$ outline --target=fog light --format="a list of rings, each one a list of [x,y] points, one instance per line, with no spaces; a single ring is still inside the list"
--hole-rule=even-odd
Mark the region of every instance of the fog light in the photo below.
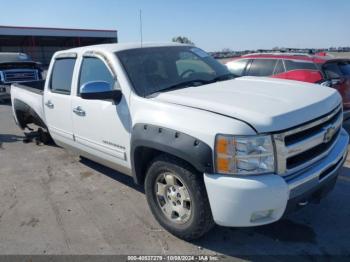
[[[259,222],[260,220],[264,220],[270,218],[271,218],[272,215],[274,210],[266,210],[262,211],[258,211],[253,213],[251,217],[251,222]]]

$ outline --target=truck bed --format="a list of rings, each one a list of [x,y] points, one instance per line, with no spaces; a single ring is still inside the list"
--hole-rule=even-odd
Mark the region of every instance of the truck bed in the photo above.
[[[45,84],[45,80],[40,80],[36,81],[25,82],[14,84],[11,86],[15,86],[17,87],[37,94],[42,95],[44,90]]]
[[[45,123],[43,103],[43,94],[45,83],[44,79],[38,81],[26,82],[18,84],[12,84],[11,89],[11,97],[13,114],[15,118],[17,124],[23,129],[29,124],[33,123],[37,125],[42,127],[46,127]]]

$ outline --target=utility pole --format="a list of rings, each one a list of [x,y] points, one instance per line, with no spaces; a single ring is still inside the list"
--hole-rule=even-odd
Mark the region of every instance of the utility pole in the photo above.
[[[141,47],[142,49],[143,41],[143,34],[142,19],[142,11],[140,8],[139,12],[140,26],[140,35]]]

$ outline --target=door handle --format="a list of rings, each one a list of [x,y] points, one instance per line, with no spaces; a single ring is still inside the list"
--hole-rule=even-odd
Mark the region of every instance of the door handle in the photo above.
[[[45,104],[48,108],[53,109],[54,107],[54,105],[49,99]]]
[[[87,113],[83,110],[81,110],[83,109],[79,106],[75,108],[74,107],[73,112],[79,116],[85,116],[86,114]]]

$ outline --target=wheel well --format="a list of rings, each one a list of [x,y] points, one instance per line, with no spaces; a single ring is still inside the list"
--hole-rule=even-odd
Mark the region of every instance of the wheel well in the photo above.
[[[210,146],[199,139],[182,132],[164,127],[139,123],[134,126],[131,139],[131,159],[132,171],[134,179],[137,184],[141,184],[144,182],[145,174],[150,162],[157,156],[163,153],[180,159],[188,164],[201,173],[209,173],[213,172],[212,150]]]
[[[135,149],[134,158],[135,166],[134,175],[134,179],[137,184],[143,185],[145,180],[146,174],[151,162],[158,156],[162,154],[168,155],[179,159],[187,164],[196,171],[202,173],[196,169],[192,164],[185,160],[169,153],[152,148],[142,146]]]
[[[47,129],[47,128],[44,122],[34,110],[29,106],[25,103],[19,100],[15,99],[14,104],[14,108],[17,120],[19,125],[22,129],[26,128],[28,124],[32,124],[32,123],[40,127]]]
[[[147,170],[149,165],[154,158],[162,153],[161,151],[152,148],[144,147],[139,147],[137,148],[136,148],[134,153],[135,171],[134,169],[135,174],[134,178],[136,183],[142,185],[144,182]]]

